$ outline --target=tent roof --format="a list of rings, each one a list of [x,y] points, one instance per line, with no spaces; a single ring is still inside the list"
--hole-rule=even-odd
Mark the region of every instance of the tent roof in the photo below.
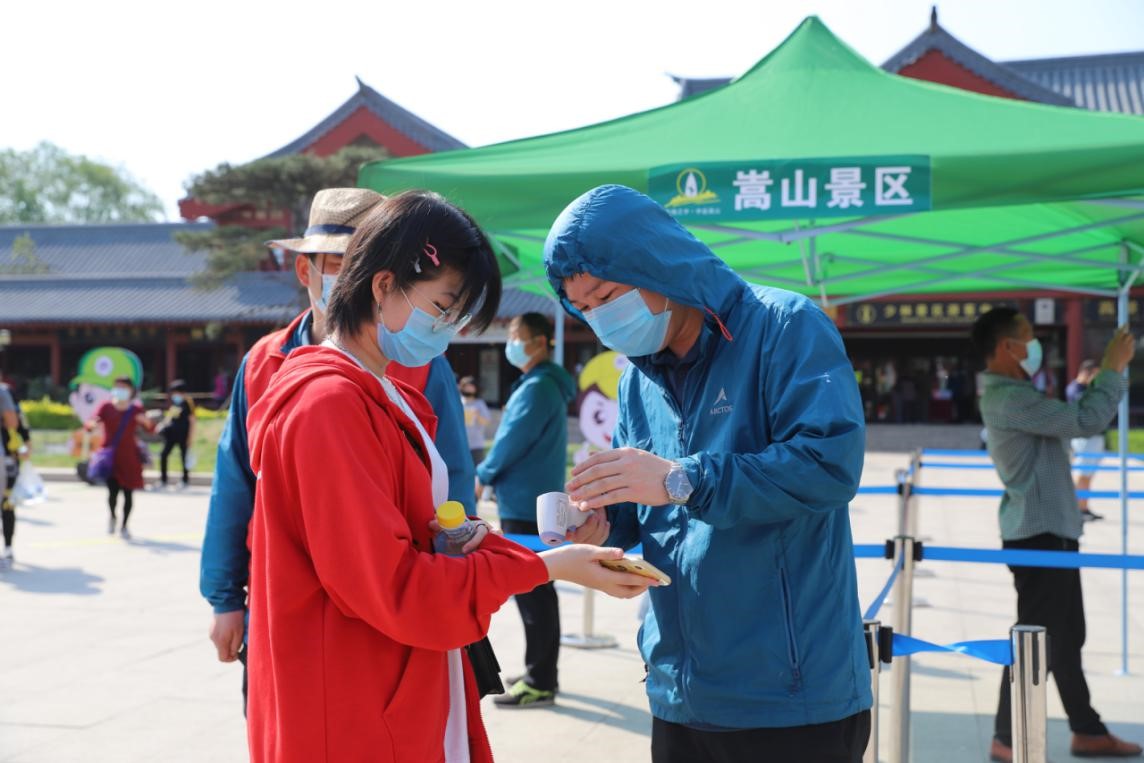
[[[481,148],[368,164],[361,170],[360,183],[386,193],[427,186],[453,199],[517,252],[525,279],[539,276],[539,248],[548,227],[568,201],[598,184],[620,183],[648,192],[652,177],[661,169],[739,163],[746,169],[760,162],[795,164],[841,157],[855,163],[907,159],[929,168],[929,211],[892,214],[901,210],[861,208],[862,217],[838,217],[825,226],[821,206],[814,224],[804,209],[771,209],[770,219],[689,218],[690,227],[747,277],[818,294],[840,296],[908,291],[1001,289],[1048,286],[1109,292],[1119,286],[1118,264],[1129,245],[1144,245],[1144,202],[1144,192],[1144,119],[988,97],[893,75],[865,61],[812,16],[768,56],[730,85],[678,103],[586,128]]]

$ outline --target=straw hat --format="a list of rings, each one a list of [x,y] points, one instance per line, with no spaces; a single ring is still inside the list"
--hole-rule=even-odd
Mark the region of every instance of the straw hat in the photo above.
[[[327,253],[344,254],[347,246],[358,225],[372,209],[386,198],[372,190],[357,188],[323,189],[316,193],[312,203],[308,226],[301,238],[266,241],[266,245],[304,254]]]

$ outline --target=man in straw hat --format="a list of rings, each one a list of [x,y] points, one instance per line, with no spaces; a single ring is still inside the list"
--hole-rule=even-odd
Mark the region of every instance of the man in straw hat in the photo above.
[[[227,422],[220,439],[201,560],[200,591],[215,610],[210,635],[222,662],[241,660],[244,666],[243,696],[246,692],[245,614],[249,561],[247,530],[253,511],[256,478],[250,467],[246,425],[247,413],[264,392],[289,353],[299,347],[321,343],[326,337],[325,315],[328,298],[341,267],[343,254],[357,226],[385,198],[372,190],[354,188],[320,190],[313,199],[308,227],[301,238],[267,241],[268,246],[296,253],[294,265],[298,281],[305,288],[311,306],[285,328],[265,336],[245,355],[234,382]],[[421,390],[440,419],[435,444],[449,468],[450,498],[464,504],[469,514],[474,513],[474,467],[468,449],[462,406],[456,392],[453,370],[442,355],[423,368],[404,368],[392,362],[386,373]]]

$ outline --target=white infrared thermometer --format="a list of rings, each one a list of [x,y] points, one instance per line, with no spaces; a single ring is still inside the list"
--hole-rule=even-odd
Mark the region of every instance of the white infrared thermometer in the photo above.
[[[583,512],[574,506],[566,493],[558,492],[549,492],[537,497],[537,521],[540,539],[547,545],[556,546],[566,541],[566,532],[582,525],[590,516],[592,512]]]

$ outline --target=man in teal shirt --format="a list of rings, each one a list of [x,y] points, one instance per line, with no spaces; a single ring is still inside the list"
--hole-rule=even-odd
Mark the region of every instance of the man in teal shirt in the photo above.
[[[1031,378],[1042,366],[1042,350],[1029,321],[1014,309],[1006,307],[993,309],[978,319],[972,330],[973,343],[987,362],[981,406],[989,451],[1006,490],[999,509],[1003,548],[1077,552],[1083,527],[1072,479],[1068,439],[1102,434],[1113,418],[1124,391],[1123,373],[1134,355],[1135,340],[1125,328],[1119,329],[1107,347],[1101,368],[1081,398],[1073,404],[1050,398],[1034,388]],[[1141,754],[1141,747],[1111,735],[1091,705],[1080,654],[1086,635],[1080,575],[1077,569],[1010,567],[1017,592],[1018,623],[1045,626],[1049,636],[1049,670],[1053,673],[1073,734],[1071,751],[1078,756],[1132,757]],[[1003,762],[1012,760],[1009,667],[1004,668],[990,759]]]
[[[546,316],[530,312],[511,321],[505,355],[511,364],[523,371],[508,400],[491,449],[476,471],[479,483],[492,486],[496,491],[501,528],[508,533],[537,534],[536,496],[564,489],[567,457],[567,408],[575,394],[575,383],[565,370],[548,359],[553,333],[553,324]],[[550,582],[515,598],[524,623],[526,640],[525,674],[512,683],[507,693],[493,700],[499,708],[535,708],[553,705],[557,685],[557,663],[560,641],[559,607],[554,585]]]

